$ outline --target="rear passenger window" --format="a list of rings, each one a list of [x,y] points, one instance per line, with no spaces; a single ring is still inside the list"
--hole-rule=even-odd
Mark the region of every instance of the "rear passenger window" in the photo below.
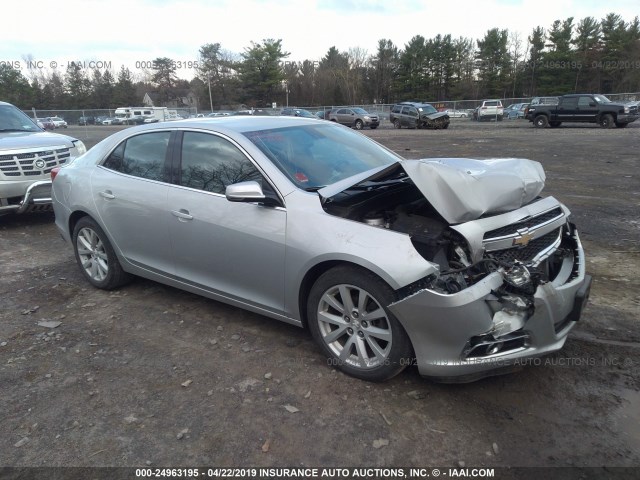
[[[246,181],[257,181],[264,187],[261,174],[253,164],[235,145],[223,138],[209,134],[193,132],[185,132],[183,137],[180,185],[188,187],[224,195],[227,186],[236,183]]]
[[[171,132],[155,132],[135,136],[128,139],[117,147],[109,156],[103,164],[104,167],[126,174],[147,179],[161,181],[165,181],[165,171],[164,166],[167,149]]]

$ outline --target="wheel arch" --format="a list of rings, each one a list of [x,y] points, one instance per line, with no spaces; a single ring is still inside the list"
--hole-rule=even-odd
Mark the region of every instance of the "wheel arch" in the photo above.
[[[76,225],[81,218],[87,216],[91,218],[96,221],[90,214],[82,210],[76,210],[69,216],[68,223],[68,227],[70,236],[72,237]]]
[[[78,222],[84,217],[88,217],[96,223],[102,230],[106,236],[121,264],[127,266],[128,262],[111,236],[109,232],[99,220],[88,212],[80,209],[78,209],[71,213],[68,220],[69,235],[72,243],[73,241],[73,233]]]
[[[307,300],[313,286],[320,276],[331,269],[342,266],[350,267],[374,275],[387,285],[393,290],[395,290],[380,274],[358,263],[346,260],[338,259],[333,260],[325,260],[318,263],[313,266],[307,271],[303,277],[298,290],[298,310],[303,328],[308,328],[307,307]]]

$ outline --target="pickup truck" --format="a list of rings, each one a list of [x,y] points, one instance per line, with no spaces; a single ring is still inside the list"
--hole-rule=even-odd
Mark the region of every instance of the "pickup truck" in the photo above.
[[[531,104],[527,110],[526,117],[535,127],[542,128],[547,126],[558,127],[564,122],[596,123],[605,128],[612,128],[614,125],[619,128],[624,128],[630,123],[639,118],[637,106],[611,102],[605,95],[593,94],[571,94],[559,97],[558,102],[554,104]]]

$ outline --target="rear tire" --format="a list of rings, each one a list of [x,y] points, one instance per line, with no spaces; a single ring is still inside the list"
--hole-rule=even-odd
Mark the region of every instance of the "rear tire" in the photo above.
[[[123,270],[111,245],[106,235],[99,225],[90,216],[85,216],[78,221],[74,229],[72,239],[75,257],[85,278],[95,287],[106,290],[112,290],[129,282],[132,276]]]
[[[548,118],[544,115],[538,115],[534,120],[534,126],[537,128],[543,128],[547,127],[548,123]]]
[[[384,381],[398,374],[410,363],[413,356],[411,343],[401,324],[387,307],[395,298],[392,289],[378,277],[372,273],[363,269],[346,266],[341,266],[329,270],[319,277],[313,286],[307,300],[307,315],[309,327],[313,337],[328,358],[328,363],[350,375],[363,380],[372,381]]]

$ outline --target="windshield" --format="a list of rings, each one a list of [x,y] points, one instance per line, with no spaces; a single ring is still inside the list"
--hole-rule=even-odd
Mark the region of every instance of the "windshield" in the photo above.
[[[26,115],[21,111],[12,105],[0,105],[0,132],[14,131],[35,132],[43,131],[31,118]]]
[[[606,96],[597,94],[599,95],[594,95],[594,99],[599,103],[611,103],[611,102]]]
[[[307,118],[315,118],[315,116],[308,111],[306,110],[298,109],[300,110],[295,110],[295,116],[297,116]]]
[[[428,114],[436,113],[437,111],[433,106],[429,105],[425,105],[423,106],[418,108],[419,111],[423,113]]]
[[[306,125],[249,132],[244,133],[297,187],[308,190],[314,190],[368,170],[378,167],[391,164],[400,160],[397,156],[361,134],[339,126],[328,124]]]
[[[369,113],[365,110],[361,108],[354,108],[353,111],[357,114],[364,115],[368,115]]]

